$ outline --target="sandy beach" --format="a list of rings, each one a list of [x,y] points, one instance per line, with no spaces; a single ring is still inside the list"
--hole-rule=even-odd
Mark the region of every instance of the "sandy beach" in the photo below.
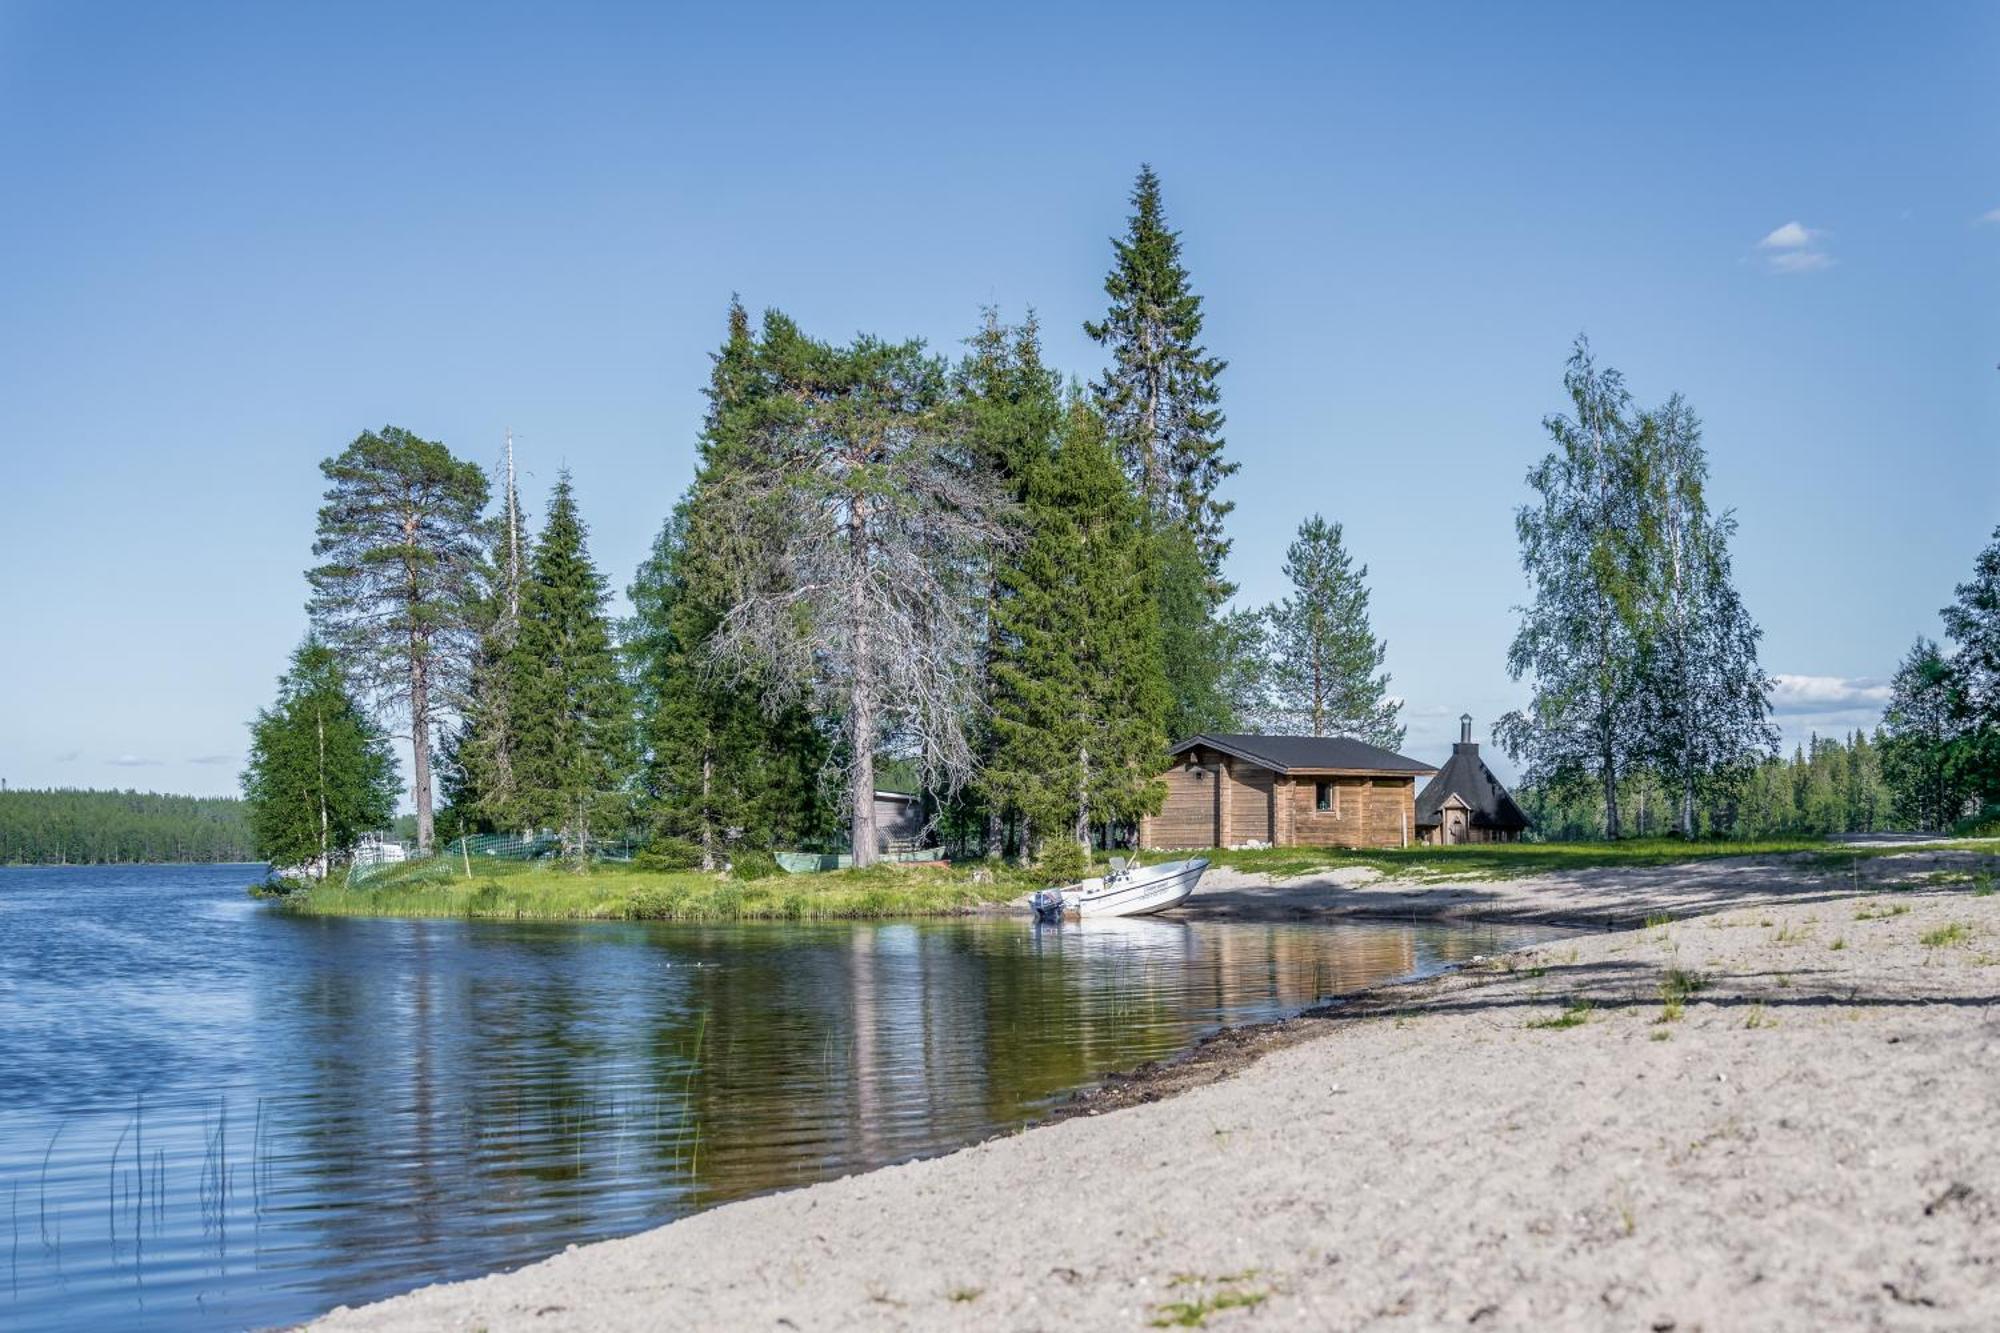
[[[1189,907],[1192,914],[1469,916],[1621,926],[1520,952],[1212,1044],[1180,1067],[1113,1085],[1055,1122],[949,1155],[718,1208],[644,1234],[572,1250],[516,1272],[427,1289],[321,1320],[322,1329],[1001,1328],[1204,1326],[1213,1328],[1966,1329],[2000,1327],[2000,908],[1990,855],[1921,851],[1843,865],[1821,858],[1582,872],[1479,884],[1306,878],[1277,884],[1218,871]]]

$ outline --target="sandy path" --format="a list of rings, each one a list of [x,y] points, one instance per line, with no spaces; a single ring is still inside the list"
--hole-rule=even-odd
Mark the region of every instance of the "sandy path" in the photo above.
[[[1202,1314],[1209,1328],[2000,1328],[2000,897],[1939,884],[1842,900],[1809,877],[1737,876],[1744,898],[1789,897],[1659,928],[1583,937],[1377,996],[1235,1075],[1154,1104],[1077,1118],[930,1160],[720,1208],[642,1235],[578,1249],[514,1273],[426,1290],[324,1320],[326,1329],[1127,1328]],[[1543,912],[1549,883],[1480,885],[1489,914]],[[1722,906],[1729,892],[1711,866],[1708,887],[1652,886],[1667,898]],[[1703,982],[1666,1023],[1662,986],[1674,968]],[[1931,867],[1875,863],[1880,879],[1920,877]],[[1572,1026],[1541,1026],[1583,1001]]]

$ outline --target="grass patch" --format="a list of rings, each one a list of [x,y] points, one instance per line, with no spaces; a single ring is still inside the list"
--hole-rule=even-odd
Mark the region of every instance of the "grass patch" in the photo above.
[[[1559,1015],[1530,1021],[1525,1025],[1531,1029],[1565,1029],[1580,1026],[1587,1022],[1594,1005],[1590,1000],[1580,998],[1571,1000]]]
[[[1150,1325],[1154,1327],[1203,1327],[1210,1315],[1232,1309],[1253,1309],[1269,1299],[1270,1291],[1233,1285],[1246,1281],[1257,1273],[1254,1269],[1242,1273],[1212,1279],[1221,1289],[1195,1295],[1185,1299],[1155,1305]],[[1210,1281],[1194,1274],[1176,1274],[1168,1282],[1170,1288],[1207,1285]]]
[[[1822,838],[1687,842],[1673,839],[1651,839],[1608,842],[1484,844],[1361,849],[1286,847],[1233,850],[1215,849],[1200,853],[1218,865],[1281,877],[1355,866],[1368,867],[1388,877],[1442,879],[1512,879],[1557,871],[1609,867],[1654,867],[1716,858],[1800,854],[1832,855],[1843,867],[1852,857],[1879,854],[1875,848],[1829,854]],[[1651,920],[1648,925],[1666,924],[1666,920]]]
[[[1769,1017],[1764,1002],[1758,1001],[1749,1006],[1743,1026],[1752,1030],[1776,1026],[1776,1020]]]
[[[655,871],[603,864],[582,875],[547,863],[490,862],[474,865],[472,877],[445,872],[443,859],[376,874],[358,888],[332,881],[286,897],[286,910],[321,916],[449,917],[494,919],[719,921],[724,920],[808,920],[953,915],[1007,900],[1041,884],[1033,871],[879,865],[868,869],[742,879],[698,871]]]
[[[1920,942],[1926,947],[1935,949],[1960,945],[1969,941],[1973,932],[1967,924],[1960,922],[1953,922],[1923,933],[1920,937]]]

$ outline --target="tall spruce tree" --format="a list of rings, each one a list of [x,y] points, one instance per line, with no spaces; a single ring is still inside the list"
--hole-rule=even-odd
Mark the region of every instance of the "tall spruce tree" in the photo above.
[[[1021,813],[1039,840],[1070,839],[1087,850],[1093,824],[1132,821],[1156,808],[1164,791],[1156,776],[1165,763],[1165,683],[1149,585],[1143,509],[1128,487],[1095,409],[1079,399],[1066,412],[1055,454],[1031,467],[1025,492],[1029,537],[1018,559],[1005,566],[993,678],[994,752],[984,779],[996,802]]]
[[[1238,469],[1224,458],[1218,377],[1228,363],[1209,355],[1201,343],[1202,303],[1181,260],[1179,234],[1167,228],[1158,175],[1143,164],[1131,195],[1133,210],[1125,237],[1113,239],[1115,260],[1104,286],[1111,303],[1104,320],[1085,323],[1086,334],[1112,351],[1112,363],[1093,387],[1123,461],[1151,512],[1185,526],[1220,603],[1233,591],[1222,579],[1222,565],[1230,544],[1223,534],[1223,521],[1233,506],[1214,497],[1217,485]]]
[[[516,808],[522,823],[560,830],[567,859],[578,870],[587,864],[593,832],[627,814],[634,742],[631,700],[620,670],[605,609],[606,585],[590,559],[568,471],[559,475],[523,584],[520,622],[510,659],[510,702],[514,712]]]
[[[335,652],[310,637],[294,652],[272,708],[260,710],[253,724],[249,759],[241,780],[248,807],[256,855],[281,869],[307,868],[320,876],[344,861],[363,834],[386,825],[394,817],[398,780],[389,740],[354,698]]]
[[[1344,544],[1342,527],[1315,514],[1301,524],[1296,540],[1288,548],[1284,571],[1294,591],[1266,612],[1270,638],[1267,677],[1270,683],[1272,720],[1315,736],[1346,735],[1392,750],[1402,745],[1406,730],[1397,719],[1402,703],[1388,695],[1389,675],[1382,671],[1387,645],[1374,635],[1368,612],[1367,566],[1357,568]]]
[[[1778,733],[1769,720],[1770,681],[1758,662],[1757,645],[1762,635],[1734,588],[1729,543],[1736,529],[1733,514],[1711,515],[1706,498],[1707,464],[1698,417],[1678,393],[1662,409],[1643,418],[1634,437],[1640,488],[1636,542],[1651,568],[1647,597],[1649,624],[1642,640],[1641,679],[1634,693],[1641,733],[1641,757],[1668,785],[1675,798],[1674,829],[1686,838],[1697,835],[1697,800],[1741,778],[1776,746]]]
[[[1103,320],[1085,323],[1085,333],[1111,352],[1111,363],[1092,387],[1115,447],[1146,508],[1157,615],[1169,692],[1168,721],[1171,736],[1228,728],[1240,722],[1230,688],[1232,655],[1253,625],[1240,620],[1225,623],[1218,611],[1235,590],[1221,575],[1230,544],[1222,529],[1232,505],[1215,497],[1216,487],[1238,468],[1224,457],[1218,380],[1227,363],[1210,355],[1200,341],[1203,324],[1202,302],[1181,259],[1179,234],[1167,228],[1158,176],[1143,164],[1131,195],[1133,211],[1123,238],[1113,238],[1114,263],[1103,284],[1111,303]]]
[[[519,794],[514,772],[515,741],[511,659],[520,620],[528,540],[515,475],[512,437],[510,432],[500,484],[501,506],[487,526],[487,553],[473,615],[477,636],[466,692],[456,707],[461,721],[439,752],[441,783],[455,833],[520,826]]]
[[[1567,790],[1592,781],[1602,796],[1604,836],[1620,837],[1620,778],[1642,746],[1634,705],[1641,684],[1650,613],[1648,552],[1642,534],[1642,465],[1629,395],[1617,370],[1597,367],[1586,339],[1578,337],[1563,378],[1575,414],[1549,416],[1543,423],[1556,447],[1527,476],[1539,500],[1518,510],[1516,523],[1522,562],[1534,594],[1509,653],[1508,666],[1514,679],[1532,678],[1530,706],[1501,718],[1495,730],[1510,755],[1523,762],[1529,782]]]
[[[1003,325],[995,309],[985,309],[979,329],[967,342],[969,350],[957,369],[955,389],[964,414],[968,445],[984,459],[997,484],[1016,506],[1025,506],[1030,477],[1052,457],[1064,417],[1061,374],[1043,363],[1037,319],[1031,310],[1020,326]],[[1006,647],[1003,641],[1001,608],[1017,582],[1021,547],[995,544],[988,552],[982,699],[992,700],[996,667]],[[983,782],[967,788],[965,814],[977,815],[986,857],[995,859],[1003,853],[1006,812],[1003,799]],[[999,739],[988,712],[982,708],[975,722],[977,761],[982,772],[992,765]]]
[[[456,459],[445,446],[396,427],[362,433],[343,453],[320,464],[329,485],[318,519],[314,555],[324,562],[306,574],[314,592],[308,606],[318,638],[339,654],[350,677],[375,695],[378,709],[408,719],[419,852],[429,853],[434,839],[432,756],[438,705],[462,688],[474,652],[478,573],[482,559],[481,516],[488,497],[487,479],[477,465]]]

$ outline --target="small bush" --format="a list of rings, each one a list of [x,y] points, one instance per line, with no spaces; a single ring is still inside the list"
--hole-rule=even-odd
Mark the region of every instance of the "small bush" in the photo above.
[[[736,878],[746,881],[756,881],[780,874],[781,870],[772,853],[761,850],[747,849],[731,854],[731,872]]]
[[[669,872],[699,869],[702,862],[702,849],[689,839],[668,837],[655,840],[633,857],[634,869],[655,872]]]
[[[1987,804],[1976,814],[1960,820],[1953,825],[1952,832],[1955,837],[1972,837],[1977,838],[2000,837],[2000,804]]]
[[[1039,870],[1053,882],[1066,884],[1084,878],[1089,868],[1089,859],[1083,848],[1077,843],[1066,838],[1053,839],[1044,847],[1042,855],[1037,864]]]

